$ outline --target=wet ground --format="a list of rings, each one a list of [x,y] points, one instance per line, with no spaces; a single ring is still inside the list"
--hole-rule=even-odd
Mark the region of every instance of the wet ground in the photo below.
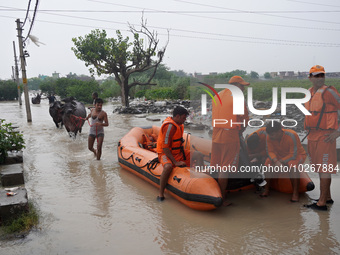
[[[301,206],[309,202],[309,198],[317,198],[319,194],[317,174],[311,175],[317,189],[301,196],[300,203],[289,203],[290,195],[274,192],[267,198],[261,198],[251,190],[230,194],[229,198],[233,202],[232,206],[207,212],[195,211],[185,206],[170,196],[162,203],[156,202],[157,189],[119,166],[117,158],[117,144],[120,138],[135,126],[161,125],[160,121],[154,122],[128,115],[112,114],[113,104],[105,104],[103,108],[108,114],[110,127],[105,128],[105,135],[102,160],[95,160],[92,153],[87,149],[87,134],[90,127],[85,123],[83,131],[75,140],[69,137],[65,129],[57,129],[48,113],[48,101],[43,99],[40,105],[31,105],[32,115],[32,123],[27,123],[24,104],[20,108],[17,102],[0,102],[0,117],[17,125],[24,134],[26,145],[24,156],[25,185],[29,198],[39,210],[41,215],[39,227],[33,230],[24,238],[0,241],[1,254],[123,254],[340,254],[340,185],[339,174],[333,179],[332,188],[334,203],[328,212],[316,212]]]

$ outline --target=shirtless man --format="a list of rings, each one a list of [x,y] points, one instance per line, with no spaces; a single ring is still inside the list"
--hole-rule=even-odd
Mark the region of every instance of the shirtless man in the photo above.
[[[91,109],[91,110],[90,114],[86,117],[86,120],[90,119],[91,121],[89,134],[88,139],[88,149],[93,152],[97,159],[98,160],[100,160],[102,152],[102,146],[104,138],[104,127],[106,127],[109,125],[107,115],[108,114],[104,111],[102,109],[103,100],[99,98],[98,97],[95,101],[95,107]],[[94,149],[93,147],[96,137],[97,139],[97,149]]]

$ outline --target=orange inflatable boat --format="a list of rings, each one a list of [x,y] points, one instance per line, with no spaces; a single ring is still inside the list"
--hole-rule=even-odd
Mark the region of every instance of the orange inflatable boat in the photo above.
[[[158,161],[158,155],[151,147],[147,148],[149,137],[157,137],[159,133],[160,127],[153,126],[151,127],[136,127],[132,129],[119,141],[117,150],[119,163],[125,169],[145,180],[157,187],[159,187],[160,176],[163,169],[162,165]],[[168,180],[166,191],[178,200],[192,209],[201,210],[212,210],[222,205],[222,198],[219,186],[216,180],[211,176],[202,172],[196,172],[195,169],[187,167],[175,167]],[[184,144],[185,148],[202,152],[206,161],[210,161],[211,145],[211,141],[188,134],[184,132]],[[229,178],[227,191],[235,191],[254,188],[254,183],[251,175],[248,179],[241,175],[239,178]],[[286,178],[282,178],[272,181],[272,188],[282,192],[292,193],[292,189],[288,174]],[[301,179],[300,184],[300,193],[314,189],[314,185],[308,175],[304,174]],[[242,151],[240,154],[240,164],[244,164],[245,160],[242,160]]]
[[[166,188],[167,192],[184,204],[191,208],[199,210],[212,210],[222,205],[222,196],[217,182],[207,174],[195,172],[191,169],[187,167],[177,167],[173,169],[168,181]],[[157,162],[158,157],[157,153],[143,148],[143,143],[145,143],[145,134],[150,136],[154,134],[158,136],[159,127],[155,127],[144,128],[136,127],[130,130],[118,143],[118,157],[120,165],[124,168],[159,188],[160,176],[163,170],[162,165]]]

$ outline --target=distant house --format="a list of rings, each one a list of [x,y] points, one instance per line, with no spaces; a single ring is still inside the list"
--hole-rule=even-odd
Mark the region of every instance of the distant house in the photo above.
[[[273,78],[279,77],[278,76],[278,72],[270,72],[270,76]]]
[[[56,70],[53,74],[52,72],[52,78],[57,79],[61,78],[60,77],[59,75],[61,74],[57,73],[56,74]]]

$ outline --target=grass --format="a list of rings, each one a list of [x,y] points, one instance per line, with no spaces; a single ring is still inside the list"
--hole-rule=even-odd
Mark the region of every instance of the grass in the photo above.
[[[253,99],[263,101],[272,101],[272,87],[278,87],[279,101],[280,101],[281,87],[288,87],[303,88],[307,89],[311,87],[312,83],[308,79],[298,80],[287,80],[272,79],[268,80],[258,80],[250,83],[250,85],[253,89]],[[339,91],[340,89],[340,78],[326,78],[326,85],[330,85],[334,87]],[[287,98],[303,98],[305,94],[297,93],[290,93]]]
[[[0,227],[0,238],[2,239],[6,239],[10,237],[17,236],[25,236],[32,228],[37,226],[39,222],[39,215],[38,211],[32,202],[28,202],[29,208],[27,212],[24,212],[14,218],[7,220],[3,222],[2,223]]]

